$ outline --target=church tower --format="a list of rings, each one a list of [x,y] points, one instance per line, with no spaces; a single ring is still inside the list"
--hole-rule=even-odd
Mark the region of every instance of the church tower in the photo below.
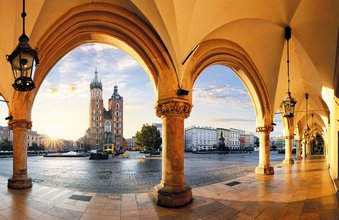
[[[123,98],[118,92],[118,86],[114,85],[114,91],[110,99],[109,100],[108,106],[108,110],[111,111],[112,123],[112,136],[114,145],[117,151],[118,150],[124,147],[123,138]]]
[[[102,95],[102,86],[101,79],[99,82],[98,77],[98,73],[96,69],[94,78],[90,84],[90,90],[91,98],[90,96],[89,123],[90,130],[89,133],[89,139],[91,149],[96,149],[100,148],[100,147],[103,142],[103,117],[104,109]]]

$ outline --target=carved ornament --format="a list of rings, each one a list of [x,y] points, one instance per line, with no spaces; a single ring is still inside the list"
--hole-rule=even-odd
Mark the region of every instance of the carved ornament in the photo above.
[[[19,119],[21,120],[13,120],[8,123],[8,125],[9,129],[13,130],[18,129],[30,130],[32,127],[32,122],[24,119]]]
[[[272,132],[274,130],[273,126],[266,126],[264,127],[258,127],[256,128],[256,132]]]
[[[174,114],[181,115],[186,118],[189,117],[192,106],[188,103],[180,101],[169,101],[164,103],[156,105],[155,107],[156,111],[156,115],[159,117]]]
[[[293,134],[292,136],[285,136],[285,139],[294,139],[294,138]]]

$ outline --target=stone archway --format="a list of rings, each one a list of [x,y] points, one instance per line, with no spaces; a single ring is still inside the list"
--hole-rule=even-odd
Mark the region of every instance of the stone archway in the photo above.
[[[270,166],[270,146],[269,135],[273,128],[272,123],[274,114],[265,84],[253,62],[245,50],[235,43],[227,40],[215,39],[201,42],[189,61],[184,77],[181,77],[184,79],[182,87],[187,88],[192,92],[194,83],[197,78],[204,69],[211,65],[219,64],[227,66],[233,70],[239,77],[244,84],[248,91],[252,101],[255,110],[257,131],[260,133],[260,152],[259,165],[256,169],[256,173],[261,174],[273,174],[274,172],[273,167]],[[192,94],[190,94],[190,100],[192,100]]]
[[[10,107],[10,112],[14,119],[8,124],[13,130],[14,135],[13,174],[7,185],[12,188],[27,188],[32,186],[32,181],[27,175],[27,169],[26,136],[26,131],[32,127],[31,116],[31,111],[35,97],[38,92],[40,87],[48,73],[59,60],[70,51],[81,44],[92,42],[105,43],[116,46],[124,50],[134,57],[145,70],[151,81],[155,90],[156,101],[176,95],[176,89],[171,89],[178,84],[172,61],[165,46],[158,35],[149,25],[136,15],[119,6],[105,3],[90,3],[78,6],[68,11],[55,22],[38,41],[37,45],[39,49],[40,66],[36,70],[34,80],[37,88],[30,92],[24,93],[15,91]]]

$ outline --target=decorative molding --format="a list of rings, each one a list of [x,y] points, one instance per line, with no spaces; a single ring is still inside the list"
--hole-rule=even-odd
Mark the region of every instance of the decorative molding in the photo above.
[[[30,130],[32,127],[32,122],[24,119],[20,119],[18,120],[13,120],[8,123],[8,125],[9,129],[13,130],[18,129]]]
[[[258,127],[256,128],[256,132],[272,132],[274,130],[273,126],[266,126],[264,127]]]
[[[285,136],[285,139],[294,139],[294,138],[293,134],[292,136]]]
[[[174,114],[181,115],[185,118],[189,117],[191,110],[192,106],[189,103],[181,101],[167,101],[169,102],[162,103],[155,106],[156,112],[156,114],[158,117],[170,115]]]

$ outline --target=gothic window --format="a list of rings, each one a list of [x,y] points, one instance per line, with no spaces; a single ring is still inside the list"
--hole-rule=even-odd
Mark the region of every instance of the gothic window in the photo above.
[[[96,108],[99,108],[99,106],[100,105],[96,104]]]
[[[104,127],[105,131],[106,132],[111,132],[111,122],[110,121],[106,121],[105,124],[105,129]]]
[[[117,102],[116,107],[118,110],[119,108],[119,104]]]
[[[117,117],[118,115],[119,117],[119,112],[118,111],[115,113]]]

